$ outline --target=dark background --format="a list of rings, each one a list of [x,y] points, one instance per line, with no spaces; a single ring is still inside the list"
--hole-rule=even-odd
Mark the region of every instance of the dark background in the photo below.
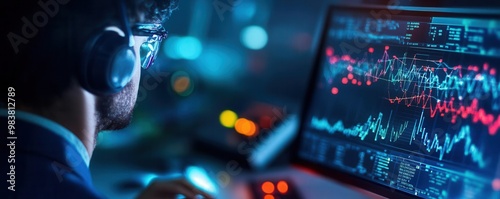
[[[330,0],[305,1],[301,0],[241,0],[237,1],[225,0],[181,0],[179,7],[165,24],[170,36],[164,41],[155,65],[146,71],[143,70],[138,100],[132,124],[125,129],[113,133],[103,132],[99,137],[99,141],[91,162],[91,168],[96,186],[106,195],[113,199],[113,192],[133,193],[141,186],[137,182],[146,180],[152,176],[177,170],[185,165],[194,164],[205,166],[214,177],[220,169],[224,170],[227,163],[235,160],[245,173],[250,171],[239,158],[234,148],[223,146],[231,143],[246,140],[233,129],[223,127],[219,121],[219,116],[223,110],[230,110],[259,124],[259,119],[263,116],[282,119],[286,119],[286,115],[299,114],[314,60],[315,47],[327,6],[334,2],[343,4],[347,2]],[[440,1],[430,3],[442,7],[461,6],[465,7],[474,6],[486,7],[491,4],[487,2],[453,1]],[[347,3],[369,4],[374,3],[387,6],[391,4],[410,5],[428,5],[430,1],[417,2],[409,1],[371,1],[351,0]],[[264,43],[263,48],[251,49],[243,42],[244,32],[247,27],[257,27],[264,31],[266,36],[262,37],[254,32],[247,35],[252,44]],[[270,166],[279,167],[288,163],[286,150]],[[184,92],[176,92],[176,80],[180,86]]]

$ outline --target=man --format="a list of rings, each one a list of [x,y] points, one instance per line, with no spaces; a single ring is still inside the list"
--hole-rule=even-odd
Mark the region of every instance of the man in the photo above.
[[[136,99],[141,70],[150,66],[154,60],[160,43],[167,35],[162,25],[176,7],[176,0],[38,0],[12,1],[2,1],[3,48],[1,80],[3,93],[8,92],[2,98],[3,109],[0,110],[1,131],[3,137],[7,137],[2,147],[3,157],[8,158],[2,165],[5,181],[1,192],[2,198],[103,198],[93,187],[88,167],[96,142],[96,136],[100,131],[121,129],[129,124]],[[155,181],[137,197],[142,198],[212,197],[193,186],[183,178],[169,181]]]

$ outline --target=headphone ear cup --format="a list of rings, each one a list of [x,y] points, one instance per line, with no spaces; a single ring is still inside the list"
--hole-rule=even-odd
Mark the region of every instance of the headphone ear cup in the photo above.
[[[103,95],[116,93],[122,90],[130,81],[133,75],[136,57],[133,48],[129,46],[129,38],[120,35],[119,31],[107,29],[94,37],[91,41],[88,42],[84,52],[84,57],[80,74],[80,82],[83,88],[92,93],[98,95]]]

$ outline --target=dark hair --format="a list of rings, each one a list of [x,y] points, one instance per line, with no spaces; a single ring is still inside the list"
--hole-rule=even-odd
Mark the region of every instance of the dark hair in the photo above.
[[[136,15],[131,15],[140,17],[132,17],[132,22],[141,22],[160,23],[164,23],[170,16],[173,11],[177,9],[178,4],[178,0],[127,0],[129,5],[131,5],[132,11]],[[140,18],[141,13],[143,13],[145,21],[141,21]]]
[[[6,87],[13,86],[16,90],[16,101],[30,107],[41,107],[50,105],[68,89],[76,75],[78,64],[77,57],[81,55],[81,46],[77,39],[85,40],[87,36],[110,21],[118,20],[118,1],[76,0],[17,0],[15,1],[1,1],[2,14],[4,38],[2,62],[2,72],[0,72],[1,89],[7,90]],[[125,0],[129,9],[129,15],[132,23],[164,23],[177,7],[177,0]]]

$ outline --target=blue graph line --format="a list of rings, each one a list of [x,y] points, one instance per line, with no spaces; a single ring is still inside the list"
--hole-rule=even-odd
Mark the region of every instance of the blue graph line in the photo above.
[[[419,139],[427,152],[439,152],[439,160],[443,159],[444,155],[452,152],[454,146],[464,140],[464,156],[470,156],[473,162],[477,163],[480,168],[484,168],[487,163],[483,158],[483,154],[476,145],[472,143],[471,132],[470,126],[466,125],[461,128],[458,132],[452,136],[447,133],[444,136],[444,141],[440,140],[437,134],[431,135],[429,133],[423,126],[425,118],[422,111],[421,117],[415,121],[411,134],[409,145],[413,144],[415,140]],[[370,116],[365,123],[355,125],[349,128],[345,127],[343,122],[340,120],[331,125],[326,118],[321,118],[313,117],[311,121],[311,126],[317,130],[326,131],[331,134],[339,132],[348,137],[357,137],[364,141],[369,134],[374,134],[374,141],[386,140],[389,135],[389,142],[396,142],[407,131],[409,121],[406,121],[397,128],[390,125],[392,114],[392,110],[386,125],[382,124],[383,117],[383,113],[379,113],[377,117]]]

